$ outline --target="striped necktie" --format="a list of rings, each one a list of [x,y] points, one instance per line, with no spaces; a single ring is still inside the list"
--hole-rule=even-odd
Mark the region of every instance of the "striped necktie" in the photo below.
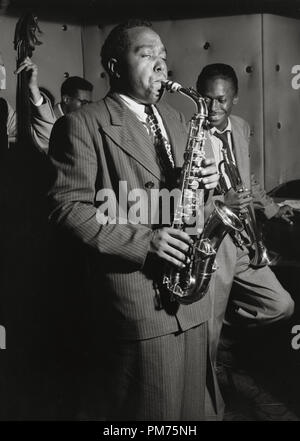
[[[231,130],[226,130],[221,133],[217,131],[214,132],[213,135],[222,141],[222,150],[221,148],[223,158],[227,164],[227,160],[235,165],[235,161],[228,141],[228,136],[231,136]],[[232,187],[231,176],[228,175],[227,167],[224,167],[224,164],[221,168],[220,165],[224,162],[222,161],[219,165],[219,170],[221,174],[217,188],[214,194],[225,194],[228,189]]]
[[[234,163],[235,163],[230,146],[228,140],[228,136],[231,136],[231,131],[229,130],[227,130],[221,133],[216,131],[212,134],[222,141],[223,146],[223,150],[226,151],[226,152],[228,159]]]

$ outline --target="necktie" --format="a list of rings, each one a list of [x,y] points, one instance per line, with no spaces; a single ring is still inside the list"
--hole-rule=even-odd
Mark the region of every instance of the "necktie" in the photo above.
[[[158,121],[152,109],[151,105],[145,105],[145,113],[147,114],[146,123],[149,129],[152,139],[154,146],[155,146],[159,161],[162,168],[165,173],[169,173],[170,168],[174,169],[175,165],[170,143],[168,141],[163,135],[159,126]]]
[[[228,136],[230,136],[230,130],[226,130],[225,132],[220,133],[216,131],[214,132],[214,136],[215,136],[222,141],[223,146],[223,150],[226,152],[228,159],[234,163],[235,162],[232,154],[231,149],[228,142]]]
[[[235,163],[228,140],[228,136],[232,136],[230,135],[231,133],[229,129],[221,133],[216,131],[212,134],[222,141],[222,152],[224,160],[227,162],[227,159],[234,164],[236,164]],[[220,168],[220,164],[222,164],[223,160],[219,165],[219,170],[221,173],[218,186],[216,192],[222,194],[226,193],[228,189],[232,186],[230,177],[227,172],[227,168],[223,166],[224,167]],[[225,156],[226,154],[227,158]]]

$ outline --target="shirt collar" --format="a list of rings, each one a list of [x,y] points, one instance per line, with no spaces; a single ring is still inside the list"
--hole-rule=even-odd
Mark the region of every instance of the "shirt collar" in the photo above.
[[[147,116],[148,116],[145,112],[145,104],[138,103],[134,100],[126,95],[120,94],[118,94],[118,95],[127,107],[135,114],[139,121],[141,121],[146,127],[147,125]],[[168,140],[169,138],[167,133],[162,119],[160,115],[158,110],[154,104],[151,105],[151,106],[155,116],[156,116],[158,123],[164,137]]]
[[[147,116],[145,112],[145,105],[137,102],[131,98],[126,95],[120,94],[118,95],[129,108],[138,118],[140,120],[143,122],[145,122]]]
[[[212,127],[210,130],[213,135],[215,132],[219,133],[223,133],[227,131],[231,132],[232,131],[232,127],[230,119],[228,117],[228,122],[226,128],[222,131],[218,130],[216,127]]]

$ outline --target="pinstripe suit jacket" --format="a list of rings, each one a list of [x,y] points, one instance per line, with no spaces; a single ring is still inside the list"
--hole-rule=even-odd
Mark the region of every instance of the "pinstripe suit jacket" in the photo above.
[[[232,135],[234,146],[235,146],[234,153],[240,174],[244,183],[247,188],[250,188],[250,161],[249,157],[250,155],[249,151],[250,129],[249,125],[242,118],[235,116],[230,116],[230,118],[232,129]]]
[[[161,309],[156,307],[157,290],[153,284],[157,276],[155,263],[149,262],[147,255],[153,232],[151,221],[146,224],[112,224],[100,225],[96,218],[98,204],[97,195],[100,189],[113,189],[118,203],[123,196],[119,192],[119,181],[126,181],[127,191],[137,188],[150,192],[149,186],[156,190],[162,187],[163,177],[156,160],[155,150],[143,125],[119,98],[116,94],[108,94],[104,99],[59,119],[56,123],[52,132],[49,153],[56,175],[54,184],[50,192],[50,199],[52,206],[50,218],[53,222],[66,228],[93,251],[93,263],[96,291],[105,300],[111,314],[111,325],[115,327],[120,338],[129,339],[143,339],[188,329],[207,320],[211,314],[210,295],[191,305],[176,305],[163,298]],[[176,166],[182,165],[183,154],[187,138],[187,132],[183,117],[168,105],[161,103],[157,105],[174,150]],[[130,209],[130,203],[126,203],[126,210]]]

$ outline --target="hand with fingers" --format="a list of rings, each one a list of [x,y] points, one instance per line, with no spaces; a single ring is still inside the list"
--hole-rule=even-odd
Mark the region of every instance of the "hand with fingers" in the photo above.
[[[170,227],[164,227],[160,229],[155,230],[150,244],[150,248],[149,253],[153,254],[162,259],[180,268],[184,268],[186,263],[188,263],[188,256],[187,256],[190,246],[193,242],[188,234],[180,230]]]
[[[38,84],[38,66],[28,57],[26,57],[20,64],[16,70],[15,73],[17,75],[24,71],[29,72],[28,85],[32,101],[36,103],[41,100],[42,96],[39,89]]]
[[[290,225],[293,225],[293,221],[291,219],[294,215],[294,211],[292,207],[288,205],[285,205],[281,206],[275,216],[277,218],[279,218],[286,222]]]
[[[199,173],[199,177],[204,188],[207,190],[213,189],[213,188],[217,187],[219,179],[219,174],[216,165],[215,160],[211,158],[205,158],[203,162]]]
[[[252,199],[251,193],[250,191],[246,189],[242,191],[238,192],[237,192],[232,188],[225,194],[224,199],[224,201],[227,206],[232,209],[236,211],[241,212],[246,209],[248,205],[252,202],[253,197]]]

